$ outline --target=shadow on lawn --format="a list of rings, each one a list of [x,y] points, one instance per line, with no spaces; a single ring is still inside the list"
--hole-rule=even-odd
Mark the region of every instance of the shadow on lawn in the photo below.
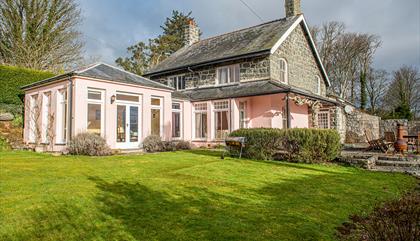
[[[152,190],[146,186],[139,183],[130,183],[123,181],[112,183],[96,177],[90,177],[91,181],[95,182],[100,191],[97,199],[101,204],[101,209],[104,214],[109,215],[121,222],[133,238],[140,240],[198,240],[202,239],[211,240],[245,240],[252,239],[275,240],[285,235],[283,239],[330,239],[335,234],[335,228],[352,213],[361,211],[375,201],[375,192],[384,191],[379,185],[373,193],[362,187],[368,179],[356,179],[353,174],[324,174],[304,175],[298,179],[287,180],[277,183],[268,183],[265,187],[255,190],[243,190],[238,186],[237,191],[220,194],[205,188],[199,188],[195,186],[185,187],[180,187],[180,194],[171,194]]]

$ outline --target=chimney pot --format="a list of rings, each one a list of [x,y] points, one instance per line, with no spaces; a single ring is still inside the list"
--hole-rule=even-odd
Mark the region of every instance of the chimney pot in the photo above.
[[[301,9],[301,1],[299,0],[285,0],[285,5],[286,17],[291,17],[296,16],[302,14]]]

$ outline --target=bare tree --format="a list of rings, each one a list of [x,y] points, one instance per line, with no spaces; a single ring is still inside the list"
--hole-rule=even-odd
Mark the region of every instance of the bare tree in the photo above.
[[[43,70],[51,70],[57,72],[64,69],[81,58],[81,53],[83,45],[80,39],[80,33],[75,29],[81,20],[80,11],[75,0],[0,0],[0,62],[8,64]]]
[[[377,113],[377,112],[383,103],[384,97],[387,91],[389,83],[389,73],[385,70],[378,70],[370,69],[367,79],[366,90],[369,102],[369,106],[372,113]]]
[[[402,105],[407,105],[409,109],[417,115],[420,110],[420,73],[418,69],[414,67],[407,66],[403,66],[398,70],[393,73],[392,81],[388,90],[386,94],[385,101],[387,109],[390,110]]]
[[[359,88],[361,92],[365,91],[365,84],[366,74],[372,63],[373,57],[376,50],[380,45],[380,39],[376,35],[352,33],[346,32],[346,28],[344,24],[339,22],[328,22],[319,27],[312,27],[311,31],[314,37],[321,56],[321,59],[328,73],[332,83],[332,90],[334,94],[342,98],[355,102],[357,98],[356,91]],[[363,88],[358,87],[359,80],[362,80]],[[361,97],[365,98],[365,94],[361,94]]]

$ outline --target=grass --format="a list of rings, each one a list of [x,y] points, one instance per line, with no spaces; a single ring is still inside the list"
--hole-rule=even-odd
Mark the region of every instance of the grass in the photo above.
[[[354,168],[331,165],[310,165],[252,161],[229,158],[221,160],[217,152],[194,151],[187,152],[105,157],[54,157],[50,155],[25,152],[0,152],[0,240],[328,240],[335,239],[335,228],[347,220],[350,214],[362,214],[371,211],[376,204],[399,197],[417,184],[415,179],[405,175],[370,172]]]

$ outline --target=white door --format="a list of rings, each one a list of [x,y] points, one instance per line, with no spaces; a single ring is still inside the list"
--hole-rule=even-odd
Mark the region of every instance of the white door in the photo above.
[[[140,117],[139,105],[117,104],[117,129],[116,134],[117,148],[122,149],[138,149],[139,147],[140,134],[139,127],[140,127],[139,123]]]

